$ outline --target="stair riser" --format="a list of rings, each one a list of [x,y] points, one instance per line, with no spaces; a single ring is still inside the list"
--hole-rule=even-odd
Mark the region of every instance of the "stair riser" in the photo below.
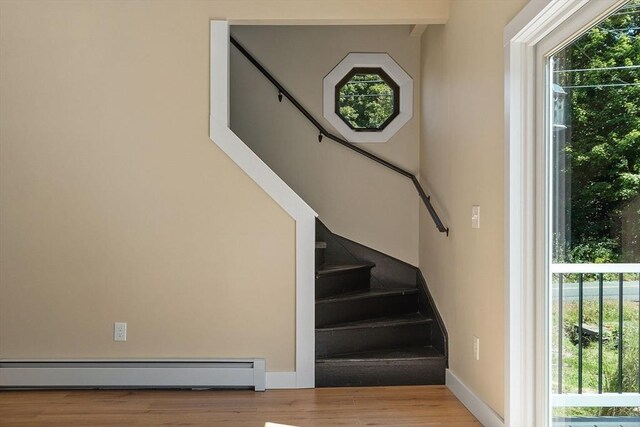
[[[398,347],[430,345],[431,323],[408,324],[394,325],[379,327],[373,327],[353,328],[337,330],[316,330],[316,358],[340,354]]]
[[[418,311],[419,299],[417,293],[411,294],[381,296],[343,301],[319,302],[316,303],[316,327],[321,327],[327,325],[383,316],[395,315],[413,313]]]
[[[324,248],[316,248],[315,251],[315,266],[316,270],[322,265],[325,263],[325,253],[326,249]]]
[[[440,385],[445,384],[445,378],[446,362],[444,358],[437,359],[400,361],[402,360],[376,361],[347,361],[339,363],[332,363],[316,362],[316,387],[365,386],[421,385]]]
[[[370,277],[370,269],[366,268],[338,274],[320,277],[316,279],[315,295],[317,299],[339,294],[369,289]]]

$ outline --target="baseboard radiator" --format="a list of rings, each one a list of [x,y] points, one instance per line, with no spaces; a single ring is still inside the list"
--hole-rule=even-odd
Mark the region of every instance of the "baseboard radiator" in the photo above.
[[[43,360],[0,361],[0,388],[224,388],[252,388],[258,391],[264,391],[266,384],[265,359],[239,359],[219,360],[201,359],[195,360],[183,359],[173,360],[132,360],[128,361],[96,360],[43,361]]]

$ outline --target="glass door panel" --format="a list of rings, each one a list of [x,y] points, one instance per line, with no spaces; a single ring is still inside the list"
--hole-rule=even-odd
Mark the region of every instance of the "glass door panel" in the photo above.
[[[633,0],[625,4],[547,58],[546,94],[549,194],[548,207],[549,245],[550,353],[549,358],[552,420],[554,425],[597,425],[603,422],[602,416],[613,416],[615,425],[640,425],[640,227],[640,0]]]

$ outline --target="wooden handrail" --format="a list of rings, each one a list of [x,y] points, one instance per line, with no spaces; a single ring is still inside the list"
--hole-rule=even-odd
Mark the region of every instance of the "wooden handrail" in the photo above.
[[[291,102],[296,109],[311,122],[318,131],[318,139],[320,143],[325,137],[380,164],[385,167],[410,179],[415,187],[421,199],[425,205],[437,228],[441,232],[449,234],[449,228],[445,227],[430,201],[430,196],[426,194],[416,176],[410,172],[359,147],[331,133],[285,89],[283,85],[279,82],[233,37],[230,37],[231,44],[269,80],[278,90],[278,96],[280,100],[284,97]]]

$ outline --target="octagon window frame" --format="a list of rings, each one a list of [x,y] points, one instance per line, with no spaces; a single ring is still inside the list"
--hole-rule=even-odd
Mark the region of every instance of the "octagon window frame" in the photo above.
[[[386,53],[350,53],[327,74],[323,81],[323,115],[328,121],[346,140],[356,143],[381,143],[386,142],[394,135],[413,117],[413,79]],[[348,124],[344,118],[338,114],[337,103],[338,87],[354,69],[380,69],[393,82],[398,86],[398,114],[391,117],[379,129],[355,129]]]

